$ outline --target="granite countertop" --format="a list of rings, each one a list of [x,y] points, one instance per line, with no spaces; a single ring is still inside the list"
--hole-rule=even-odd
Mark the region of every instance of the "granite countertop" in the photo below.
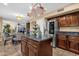
[[[49,35],[44,35],[40,37],[34,37],[36,36],[26,34],[25,36],[24,34],[24,36],[33,40],[41,42],[39,41],[42,41],[47,40],[53,37]]]
[[[61,33],[65,35],[71,35],[75,36],[79,35],[79,32],[75,32],[67,31],[60,31],[57,33]]]

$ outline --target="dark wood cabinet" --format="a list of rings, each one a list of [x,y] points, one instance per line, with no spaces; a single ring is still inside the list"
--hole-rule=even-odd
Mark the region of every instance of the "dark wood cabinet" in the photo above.
[[[23,36],[22,38],[21,45],[21,49],[22,55],[27,56],[52,56],[52,45],[51,47],[52,38],[48,38],[47,40],[41,41],[36,41],[28,37]]]
[[[58,18],[59,27],[66,27],[75,26],[79,26],[79,11],[78,13],[74,13],[61,16],[58,17],[57,20]]]
[[[70,46],[69,50],[73,51],[77,53],[79,53],[79,36],[69,36]]]
[[[64,27],[62,26],[67,26],[68,24],[65,16],[60,16],[59,18],[58,16],[58,20],[59,26]]]
[[[71,51],[79,54],[79,36],[66,35],[62,34],[58,34],[57,37],[57,45],[59,48],[63,48],[63,49]]]
[[[66,15],[67,18],[70,22],[69,26],[78,26],[79,25],[78,16],[77,18],[78,14],[77,13],[73,13],[73,14]],[[68,16],[69,16],[69,17],[68,18]]]
[[[66,36],[64,35],[59,35],[57,36],[58,40],[57,39],[58,43],[58,45],[57,43],[58,47],[66,49]]]
[[[70,25],[73,26],[78,26],[79,24],[79,23],[77,15],[79,14],[71,14],[71,20],[69,21],[71,21]]]
[[[71,26],[72,20],[71,22],[72,16],[70,14],[69,15],[65,15],[66,19],[66,22],[67,26]]]

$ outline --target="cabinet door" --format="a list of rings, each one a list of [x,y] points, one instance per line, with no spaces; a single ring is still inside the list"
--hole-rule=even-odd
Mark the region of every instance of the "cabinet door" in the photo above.
[[[58,22],[60,27],[66,26],[65,16],[60,17],[58,18]]]
[[[69,50],[79,53],[79,43],[77,43],[73,41],[70,42],[70,46]]]
[[[77,13],[78,25],[79,27],[79,13]]]
[[[78,26],[78,19],[77,14],[72,14],[71,17],[72,17],[71,20],[71,26]]]
[[[64,35],[59,34],[58,37],[58,41],[57,39],[58,43],[57,46],[61,48],[67,49],[66,48],[66,36]]]
[[[22,55],[27,56],[29,55],[28,46],[27,47],[27,42],[23,41],[21,43],[21,49]]]
[[[29,45],[29,56],[38,56],[38,53],[36,48],[31,45]]]
[[[59,26],[61,27],[74,26],[78,26],[79,24],[79,13],[72,13],[74,14],[63,15],[65,16],[58,17]]]
[[[67,26],[70,26],[71,25],[71,21],[72,17],[71,15],[66,15],[66,22]]]
[[[70,15],[66,15],[59,17],[58,22],[59,20],[59,26],[62,27],[66,27],[70,25],[71,24],[70,21],[71,18]]]
[[[69,38],[70,42],[70,46],[69,50],[79,53],[79,36],[70,36]]]

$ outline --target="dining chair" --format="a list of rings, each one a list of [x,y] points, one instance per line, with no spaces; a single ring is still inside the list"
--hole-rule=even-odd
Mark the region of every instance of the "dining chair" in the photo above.
[[[11,40],[12,42],[12,36],[8,36],[8,34],[3,33],[3,37],[4,45],[6,45],[7,41]]]

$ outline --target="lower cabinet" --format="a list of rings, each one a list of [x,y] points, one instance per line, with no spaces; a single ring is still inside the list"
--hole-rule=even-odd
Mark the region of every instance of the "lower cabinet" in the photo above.
[[[61,48],[66,49],[66,45],[67,47],[66,43],[67,39],[66,41],[66,36],[65,35],[61,35],[61,34],[57,36],[57,40],[58,38],[57,42],[57,46]]]
[[[24,41],[28,39],[23,39],[21,42],[21,49],[22,55],[27,56],[37,56],[38,54],[36,53],[38,53],[37,49],[32,45],[35,45],[31,43],[31,45],[29,41]]]
[[[57,46],[60,48],[74,52],[79,54],[79,36],[75,36],[69,35],[58,34],[57,37]]]
[[[51,42],[52,38],[50,38],[44,41],[39,41],[41,42],[37,41],[33,40],[34,39],[28,38],[23,36],[21,42],[21,51],[23,56],[52,56],[52,49]]]
[[[79,43],[78,43],[71,41],[69,50],[76,52],[78,52],[79,54]]]
[[[70,47],[69,50],[74,52],[79,53],[79,36],[69,36],[70,43]]]

